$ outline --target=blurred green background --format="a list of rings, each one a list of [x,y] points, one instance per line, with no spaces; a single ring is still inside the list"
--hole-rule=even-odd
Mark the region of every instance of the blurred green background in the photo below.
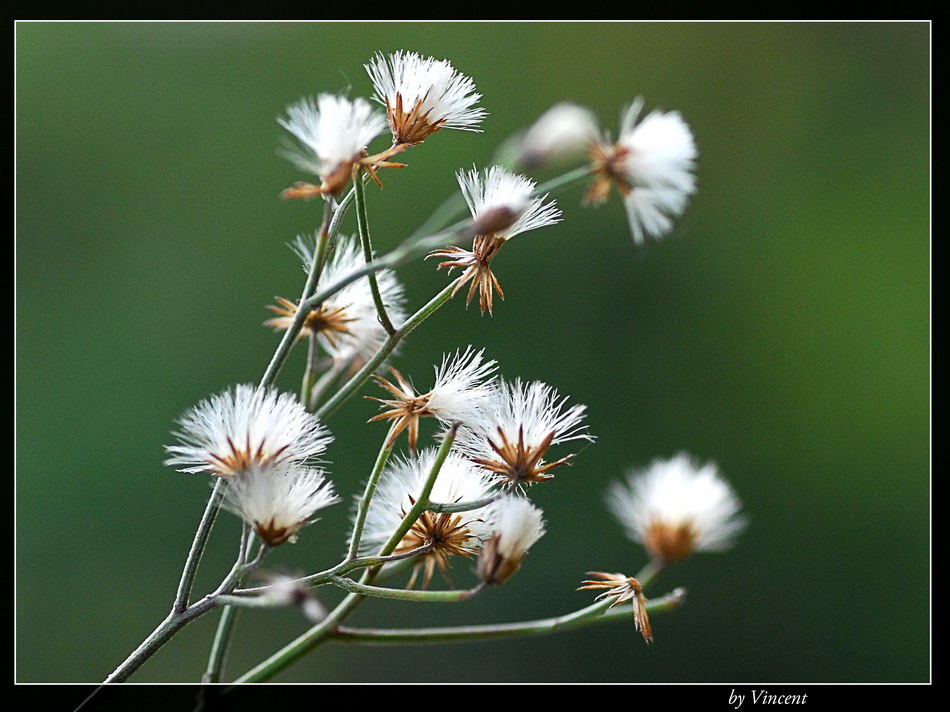
[[[487,165],[499,143],[559,100],[588,105],[615,134],[621,108],[641,94],[648,108],[680,109],[697,138],[699,190],[671,237],[639,249],[631,241],[617,196],[597,210],[580,206],[583,186],[559,194],[564,223],[518,238],[495,263],[507,298],[489,319],[456,299],[412,336],[394,362],[424,387],[443,352],[474,343],[500,362],[503,375],[545,380],[587,406],[596,443],[532,496],[545,510],[549,529],[512,582],[459,607],[369,602],[350,621],[355,625],[464,624],[550,616],[587,605],[592,595],[574,590],[589,570],[636,572],[646,559],[602,506],[604,490],[626,470],[683,450],[717,462],[744,502],[751,524],[732,552],[695,557],[666,571],[648,594],[686,586],[690,599],[679,612],[654,616],[655,646],[646,647],[629,621],[546,638],[412,649],[326,645],[279,677],[278,681],[924,681],[929,679],[929,24],[588,23],[388,24],[26,24],[16,25],[16,419],[16,676],[19,681],[99,681],[164,618],[208,491],[207,478],[185,476],[161,465],[174,421],[190,405],[237,382],[257,382],[278,340],[262,323],[274,294],[297,295],[304,275],[285,243],[317,227],[318,204],[278,200],[279,190],[304,177],[277,153],[283,137],[275,119],[290,102],[321,92],[372,93],[363,65],[376,53],[405,48],[448,60],[475,80],[489,114],[481,134],[443,131],[405,155],[410,168],[385,173],[385,190],[369,189],[371,223],[379,250],[397,245],[455,186],[456,169]],[[376,405],[358,398],[329,422],[337,440],[327,453],[337,490],[349,501],[368,471],[386,426],[364,424]],[[295,610],[242,613],[228,672],[237,675],[305,629]],[[185,629],[132,679],[139,681],[196,681],[203,667],[216,621],[210,616]],[[349,509],[341,504],[271,559],[290,570],[313,571],[338,561]],[[220,518],[197,587],[212,587],[231,563],[238,523],[227,513]],[[447,280],[431,263],[417,262],[399,272],[414,310]],[[280,378],[283,388],[298,387],[302,354],[296,353]],[[471,583],[470,563],[454,565],[456,584]]]

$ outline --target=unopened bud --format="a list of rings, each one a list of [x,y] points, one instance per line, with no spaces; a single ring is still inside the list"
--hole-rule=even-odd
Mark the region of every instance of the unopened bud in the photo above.
[[[498,206],[500,207],[491,208],[482,213],[474,222],[472,226],[472,231],[474,235],[494,235],[503,231],[509,228],[516,222],[523,212],[523,209],[516,210],[509,206]]]
[[[533,506],[528,500],[518,496],[508,496],[495,505],[492,517],[496,523],[495,529],[480,553],[476,571],[486,585],[500,585],[517,572],[530,547],[545,533],[541,510]]]
[[[522,168],[530,169],[565,161],[585,154],[598,132],[597,123],[591,111],[578,105],[567,103],[559,103],[550,108],[527,130],[521,139],[518,163]]]

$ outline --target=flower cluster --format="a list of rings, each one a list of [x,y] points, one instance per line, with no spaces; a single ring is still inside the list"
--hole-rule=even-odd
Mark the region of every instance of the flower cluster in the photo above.
[[[276,546],[293,538],[315,512],[338,501],[322,469],[311,465],[324,451],[333,438],[316,417],[306,411],[293,395],[246,385],[239,386],[199,403],[180,418],[179,444],[165,447],[170,456],[165,463],[188,473],[205,472],[228,480],[224,495],[224,506],[244,520],[268,546]]]
[[[277,121],[295,141],[288,158],[319,183],[299,182],[282,193],[287,198],[322,198],[324,219],[315,237],[298,237],[293,246],[308,277],[299,302],[279,296],[265,325],[283,334],[260,387],[240,385],[200,402],[182,416],[165,463],[187,473],[212,475],[223,506],[246,522],[238,561],[219,589],[202,601],[235,605],[296,605],[314,622],[327,615],[308,587],[330,583],[357,594],[340,605],[351,606],[368,596],[422,600],[460,600],[511,579],[547,528],[543,513],[528,499],[535,485],[552,480],[576,455],[556,451],[567,442],[591,441],[585,409],[544,382],[499,377],[497,363],[471,346],[445,354],[425,392],[392,366],[384,378],[387,361],[410,331],[467,286],[466,308],[478,292],[480,312],[493,313],[494,295],[505,298],[492,262],[511,238],[561,222],[562,212],[547,192],[579,178],[594,177],[584,200],[603,203],[614,187],[621,193],[635,243],[667,234],[695,189],[696,150],[691,131],[679,113],[654,111],[640,119],[643,101],[637,98],[624,112],[617,142],[600,131],[590,110],[566,102],[555,105],[531,127],[506,143],[501,165],[457,171],[456,178],[470,218],[448,229],[450,201],[431,218],[435,232],[410,238],[388,254],[376,257],[370,240],[364,184],[382,168],[404,166],[391,160],[444,128],[478,132],[485,114],[473,81],[445,61],[402,50],[391,55],[377,54],[365,67],[385,116],[364,99],[325,94],[293,103]],[[712,463],[701,465],[683,454],[632,473],[609,491],[608,504],[631,538],[645,546],[652,562],[638,577],[592,571],[580,588],[598,591],[594,612],[632,601],[635,625],[648,642],[653,640],[644,590],[654,572],[697,551],[725,549],[745,525],[738,500]],[[362,496],[357,501],[346,559],[322,572],[298,578],[271,574],[262,590],[236,590],[241,579],[261,562],[268,549],[293,540],[318,511],[339,500],[319,461],[333,438],[314,411],[328,415],[372,378],[385,393],[371,421],[390,426]],[[391,269],[426,252],[441,268],[461,270],[435,298],[407,318],[404,289]],[[301,399],[270,387],[293,347],[305,339],[309,346]],[[415,591],[416,582],[428,590],[437,569],[448,583],[453,558],[474,559],[479,586],[461,591]],[[504,166],[527,170],[585,156],[588,164],[544,187]],[[381,569],[407,561],[414,566],[406,590],[384,589],[374,582]],[[442,447],[419,447],[424,418],[432,418]],[[348,238],[339,232],[349,204],[355,204],[358,234]],[[393,142],[374,154],[369,146],[389,128]],[[253,561],[248,554],[249,528],[262,543]],[[199,557],[208,531],[200,529],[191,555]],[[408,452],[393,454],[402,433],[406,433]],[[338,622],[350,609],[340,607],[329,618]],[[348,577],[358,568],[366,569],[359,581]]]

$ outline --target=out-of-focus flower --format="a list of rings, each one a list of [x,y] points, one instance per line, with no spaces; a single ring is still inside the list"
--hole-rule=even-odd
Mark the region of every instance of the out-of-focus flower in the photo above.
[[[572,103],[563,102],[553,106],[540,116],[537,120],[517,141],[518,165],[525,169],[532,169],[572,159],[585,154],[597,137],[598,131],[596,119],[590,110]]]
[[[318,622],[326,617],[327,612],[323,605],[313,596],[311,590],[301,578],[282,573],[268,572],[261,572],[262,585],[266,587],[265,591],[260,597],[262,605],[285,606],[292,605],[300,607],[301,611],[307,619],[314,623]]]
[[[720,477],[716,465],[711,462],[701,466],[684,453],[669,460],[656,460],[647,469],[630,471],[625,482],[616,482],[608,492],[607,502],[610,509],[625,528],[630,538],[643,544],[654,557],[663,563],[671,563],[684,558],[694,551],[717,551],[729,548],[746,524],[745,519],[739,515],[741,504],[730,486]]]
[[[179,420],[180,430],[175,432],[181,444],[165,446],[170,456],[164,463],[189,473],[206,472],[216,476],[233,477],[247,470],[273,467],[291,462],[300,463],[320,456],[332,440],[332,436],[316,417],[305,409],[293,394],[246,385],[238,385],[232,389],[203,401],[184,414]]]
[[[491,512],[488,518],[493,523],[491,536],[484,546],[479,556],[477,567],[478,575],[486,585],[500,585],[517,572],[529,549],[545,532],[542,512],[523,497],[515,496],[508,496],[491,506]]]
[[[472,80],[456,71],[448,61],[425,58],[414,52],[398,51],[388,57],[378,53],[365,67],[375,88],[375,98],[387,108],[388,119],[395,145],[412,145],[422,142],[431,134],[443,128],[479,131],[478,127],[486,113],[484,109],[475,106],[481,95],[475,92],[475,86]]]
[[[483,351],[474,352],[469,345],[463,353],[458,351],[452,356],[446,354],[440,367],[436,367],[434,385],[428,393],[418,395],[412,385],[397,371],[391,368],[397,384],[375,375],[378,383],[392,395],[391,399],[372,398],[390,409],[371,418],[370,422],[384,419],[395,421],[389,443],[391,445],[403,430],[407,430],[410,449],[415,452],[418,437],[419,421],[421,417],[435,417],[444,427],[455,423],[468,424],[479,418],[484,404],[492,392],[491,384],[494,379],[495,361],[483,362]]]
[[[554,202],[543,203],[547,196],[532,197],[536,186],[534,181],[496,166],[481,174],[475,169],[467,173],[460,171],[457,176],[464,197],[469,207],[473,220],[472,231],[475,235],[471,251],[455,246],[433,251],[427,256],[445,258],[437,267],[452,269],[456,267],[464,268],[453,290],[453,296],[466,284],[471,282],[466,301],[467,306],[478,288],[481,313],[487,308],[492,313],[494,290],[504,299],[503,290],[491,270],[491,261],[506,241],[521,233],[556,223],[560,220],[561,213]]]
[[[359,279],[351,283],[324,301],[320,308],[309,312],[298,339],[313,334],[319,337],[321,344],[337,363],[348,363],[357,368],[376,353],[388,335],[379,320],[368,279]],[[324,268],[321,279],[321,285],[331,285],[365,265],[365,259],[356,236],[339,238],[335,252]],[[399,326],[405,318],[403,287],[392,270],[384,269],[376,274],[380,294],[388,315],[395,326]],[[297,311],[297,304],[277,296],[279,306],[268,306],[278,317],[263,322],[265,326],[270,326],[277,330],[287,330],[292,323]],[[298,237],[293,246],[308,271],[312,261],[314,247],[310,238]]]
[[[301,169],[321,178],[321,186],[300,183],[284,192],[284,197],[312,197],[319,194],[338,194],[348,182],[356,165],[363,165],[372,172],[380,165],[385,165],[383,156],[369,158],[365,147],[385,129],[386,121],[366,100],[358,98],[354,100],[324,93],[315,99],[305,98],[287,108],[287,117],[277,121],[299,141],[298,150],[288,152],[288,157]]]
[[[671,231],[674,218],[683,213],[689,196],[696,190],[693,172],[697,151],[692,133],[679,113],[654,111],[637,122],[644,101],[638,97],[623,114],[619,140],[613,145],[608,139],[594,144],[592,152],[593,165],[592,171],[597,178],[585,197],[587,202],[600,203],[606,200],[612,186],[616,186],[622,195],[634,241],[641,244],[647,235],[658,238]]]
[[[560,397],[555,389],[541,382],[523,383],[517,378],[513,383],[499,382],[481,420],[473,428],[460,431],[457,446],[477,464],[492,472],[502,482],[510,486],[528,485],[553,478],[551,469],[568,462],[572,454],[553,462],[545,463],[543,458],[551,445],[578,439],[593,440],[584,422],[585,406],[577,404],[566,408],[567,397]]]
[[[486,521],[487,508],[456,513],[424,512],[394,549],[393,554],[403,554],[424,547],[408,587],[413,586],[420,570],[424,570],[423,587],[428,586],[436,565],[448,581],[448,561],[451,556],[469,557],[477,551],[491,533],[491,524]],[[367,513],[360,549],[363,555],[375,555],[390,538],[418,498],[435,462],[436,449],[431,448],[409,458],[395,458],[384,471],[375,496]],[[486,497],[491,491],[491,481],[485,472],[454,452],[450,452],[443,464],[429,497],[430,501],[448,504],[477,501]]]
[[[636,578],[627,577],[622,574],[613,574],[601,572],[588,572],[588,575],[595,576],[600,580],[585,580],[579,590],[591,589],[595,590],[606,589],[595,599],[613,598],[609,608],[613,607],[629,600],[633,600],[633,612],[636,629],[640,632],[647,643],[653,643],[653,635],[646,608],[647,600],[642,591],[642,587]]]
[[[256,533],[261,540],[272,547],[293,539],[300,528],[309,523],[310,517],[317,511],[339,501],[322,469],[310,467],[294,462],[253,464],[243,469],[229,480],[222,506],[242,518]]]

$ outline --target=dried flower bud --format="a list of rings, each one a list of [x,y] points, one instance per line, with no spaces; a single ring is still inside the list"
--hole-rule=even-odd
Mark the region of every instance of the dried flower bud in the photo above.
[[[554,105],[538,118],[536,122],[520,137],[518,165],[526,169],[532,169],[559,162],[583,155],[597,137],[597,123],[591,111],[581,106],[565,102]]]
[[[535,507],[526,499],[516,496],[510,496],[495,505],[490,516],[496,523],[490,538],[483,548],[478,559],[477,573],[486,585],[500,585],[517,572],[529,549],[545,532],[541,510]]]

